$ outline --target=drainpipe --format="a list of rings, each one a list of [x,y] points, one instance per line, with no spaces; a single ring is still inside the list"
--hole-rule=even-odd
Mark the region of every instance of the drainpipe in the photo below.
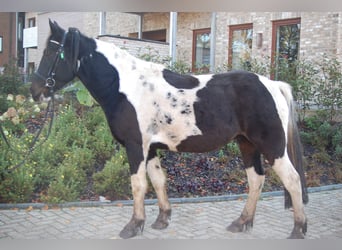
[[[142,39],[142,35],[143,21],[143,14],[139,14],[138,17],[138,39]]]
[[[15,54],[14,52],[15,58],[18,58],[18,38],[19,38],[18,34],[19,30],[18,28],[19,22],[19,17],[18,19],[19,13],[20,12],[16,12],[15,17],[16,18],[15,23]]]
[[[105,35],[106,33],[106,12],[100,12],[99,23],[99,35]]]
[[[172,65],[176,60],[176,43],[177,25],[177,12],[170,12],[170,23],[169,48],[169,55],[171,59],[171,60],[170,64]]]
[[[216,39],[216,12],[212,12],[211,21],[211,31],[210,48],[210,72],[214,72],[215,70],[215,57]]]

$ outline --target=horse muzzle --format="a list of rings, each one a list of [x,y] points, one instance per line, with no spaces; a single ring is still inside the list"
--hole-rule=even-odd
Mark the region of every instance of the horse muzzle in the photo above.
[[[46,100],[47,97],[48,99],[50,95],[49,91],[49,87],[46,86],[45,81],[44,81],[40,78],[34,75],[32,77],[31,75],[31,80],[32,84],[31,85],[30,90],[33,100],[37,102],[41,102]]]

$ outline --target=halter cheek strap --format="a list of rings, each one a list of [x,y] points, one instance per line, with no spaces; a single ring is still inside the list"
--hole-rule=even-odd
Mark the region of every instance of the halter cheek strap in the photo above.
[[[59,44],[59,48],[56,52],[55,57],[53,63],[50,68],[48,72],[47,78],[45,80],[45,86],[51,89],[52,90],[55,85],[55,80],[54,78],[56,69],[59,61],[63,56],[64,59],[64,46],[68,32],[64,32],[63,37],[61,43],[59,43],[56,41],[49,41],[58,44]]]

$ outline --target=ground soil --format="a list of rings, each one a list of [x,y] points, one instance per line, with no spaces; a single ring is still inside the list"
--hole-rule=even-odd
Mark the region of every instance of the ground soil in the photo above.
[[[241,194],[248,192],[248,183],[242,160],[240,156],[232,156],[227,152],[221,151],[197,154],[187,153],[163,152],[161,158],[162,167],[167,175],[167,192],[169,196],[173,198],[196,197]],[[342,183],[342,167],[341,163],[330,161],[319,161],[320,152],[308,145],[304,146],[305,164],[305,174],[308,187],[314,187]],[[263,192],[277,191],[283,190],[283,186],[278,177],[269,165],[264,163],[265,172],[266,177]],[[86,192],[81,198],[81,200],[99,200],[99,196],[93,191],[90,178]],[[152,199],[156,198],[155,192],[150,184],[146,197]],[[127,197],[127,199],[132,199],[132,197]]]

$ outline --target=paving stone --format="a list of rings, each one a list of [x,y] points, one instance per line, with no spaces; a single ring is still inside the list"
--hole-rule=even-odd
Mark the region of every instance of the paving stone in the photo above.
[[[237,200],[214,202],[172,204],[172,217],[168,228],[159,231],[152,229],[151,225],[158,216],[159,209],[157,205],[147,205],[145,227],[143,233],[138,235],[135,239],[243,239],[282,239],[287,238],[293,228],[293,213],[283,208],[283,196],[262,198],[258,203],[254,224],[252,231],[240,233],[233,233],[226,231],[226,227],[239,216],[246,201]],[[132,216],[132,206],[105,206],[103,207],[84,207],[42,210],[36,209],[30,211],[22,210],[0,210],[0,239],[119,239],[119,233]],[[310,202],[305,208],[308,220],[308,228],[307,239],[342,239],[342,196],[341,189],[310,193]]]

